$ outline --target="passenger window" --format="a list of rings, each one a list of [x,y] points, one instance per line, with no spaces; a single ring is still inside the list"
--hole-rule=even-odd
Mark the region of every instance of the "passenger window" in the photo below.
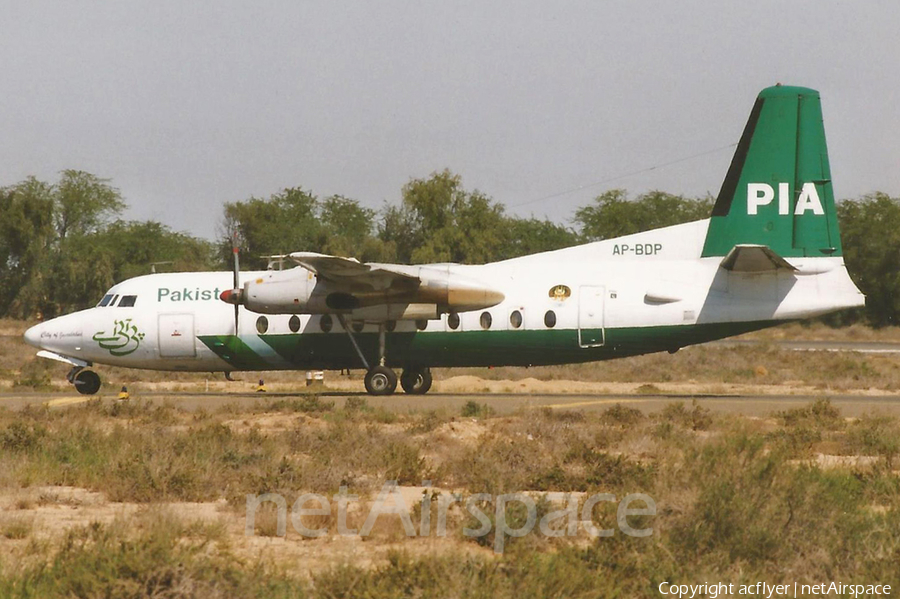
[[[98,305],[98,307],[105,307],[110,303],[114,296],[110,294],[106,294],[101,300]]]
[[[480,324],[482,328],[486,330],[490,328],[492,324],[492,315],[488,312],[483,312],[480,317]]]
[[[523,318],[521,312],[515,309],[510,315],[510,324],[514,329],[518,329],[522,326]]]
[[[447,320],[449,328],[453,330],[457,330],[460,325],[460,316],[456,313],[449,313]]]
[[[549,310],[545,313],[544,320],[545,326],[548,328],[552,328],[556,326],[557,320],[555,312],[553,310]]]
[[[117,307],[135,307],[136,297],[138,296],[132,295],[124,295],[121,299]]]

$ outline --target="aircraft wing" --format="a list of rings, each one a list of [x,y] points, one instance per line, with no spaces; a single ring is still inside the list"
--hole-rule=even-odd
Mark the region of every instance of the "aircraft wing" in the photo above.
[[[739,273],[754,273],[773,272],[779,270],[797,271],[798,269],[789,263],[782,257],[765,245],[740,244],[733,247],[720,263],[721,267],[726,270]]]
[[[417,284],[421,282],[420,277],[408,271],[409,267],[394,265],[361,263],[357,260],[352,258],[345,258],[311,252],[295,252],[290,254],[291,259],[308,270],[316,274],[320,278],[335,283],[351,286],[364,286],[379,289],[386,289],[392,287],[395,283],[404,284],[408,286]]]
[[[504,294],[486,283],[453,271],[449,264],[409,265],[374,263],[362,263],[355,259],[308,252],[294,252],[289,255],[290,259],[302,267],[278,271],[270,271],[253,280],[245,282],[242,289],[224,291],[219,299],[228,303],[245,306],[250,311],[268,314],[347,314],[371,322],[404,319],[435,319],[443,312],[464,312],[495,306],[504,300]]]

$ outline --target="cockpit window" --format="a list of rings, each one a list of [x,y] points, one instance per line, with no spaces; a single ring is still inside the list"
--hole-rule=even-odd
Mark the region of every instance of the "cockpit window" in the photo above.
[[[98,307],[105,307],[110,303],[113,298],[113,294],[106,294],[101,300],[98,305]]]
[[[137,296],[133,295],[124,295],[121,299],[117,307],[133,307],[135,304]]]

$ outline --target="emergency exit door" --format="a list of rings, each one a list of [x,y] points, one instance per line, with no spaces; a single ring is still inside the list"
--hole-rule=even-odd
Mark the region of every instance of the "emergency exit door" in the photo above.
[[[187,358],[196,356],[194,324],[194,318],[192,314],[160,314],[158,320],[159,326],[158,335],[160,357],[167,358]]]
[[[605,344],[604,327],[604,309],[605,287],[601,286],[581,286],[579,292],[578,335],[579,345],[584,348],[601,346]]]

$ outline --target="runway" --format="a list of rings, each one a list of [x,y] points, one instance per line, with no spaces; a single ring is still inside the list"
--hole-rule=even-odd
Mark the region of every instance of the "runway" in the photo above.
[[[748,339],[724,339],[707,343],[708,346],[733,347],[757,346],[770,344],[783,349],[795,351],[856,352],[870,354],[895,354],[900,353],[900,343],[879,342],[839,341],[807,341],[779,340],[770,342]]]
[[[403,413],[411,411],[442,410],[457,414],[469,400],[487,405],[498,415],[510,414],[520,410],[548,408],[556,410],[603,411],[618,403],[637,408],[646,413],[656,412],[673,402],[691,402],[695,400],[702,406],[715,412],[737,414],[754,417],[765,417],[779,411],[795,408],[820,398],[827,398],[848,418],[874,412],[900,416],[900,395],[882,395],[878,396],[845,394],[799,395],[699,395],[677,394],[553,394],[503,393],[429,394],[425,396],[413,396],[400,393],[387,397],[372,397],[363,393],[327,392],[319,393],[321,400],[333,402],[336,408],[342,407],[348,397],[364,397],[370,407]],[[216,411],[228,407],[258,411],[266,411],[266,404],[272,404],[272,409],[280,409],[284,401],[306,397],[297,393],[152,392],[135,394],[128,401],[171,405],[179,409]],[[101,394],[97,396],[83,396],[71,393],[27,393],[10,392],[0,394],[0,409],[20,410],[26,407],[58,409],[76,408],[90,401],[99,399],[105,402],[117,401],[115,394]]]

